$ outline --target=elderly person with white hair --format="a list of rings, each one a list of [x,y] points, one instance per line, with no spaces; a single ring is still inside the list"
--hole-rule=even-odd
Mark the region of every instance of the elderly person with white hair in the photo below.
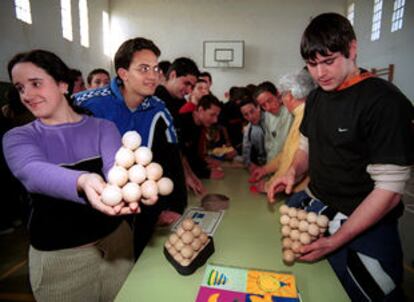
[[[316,87],[312,79],[307,70],[303,69],[301,71],[284,75],[279,81],[278,85],[278,89],[280,93],[283,104],[294,117],[294,119],[285,142],[281,151],[270,161],[256,172],[256,178],[261,178],[269,174],[274,173],[270,180],[266,182],[262,181],[257,184],[258,191],[263,192],[267,192],[268,188],[272,185],[273,180],[286,173],[292,162],[295,153],[298,148],[300,139],[300,134],[299,127],[303,118],[306,96]],[[308,178],[306,177],[294,189],[295,192],[302,189],[307,185]]]

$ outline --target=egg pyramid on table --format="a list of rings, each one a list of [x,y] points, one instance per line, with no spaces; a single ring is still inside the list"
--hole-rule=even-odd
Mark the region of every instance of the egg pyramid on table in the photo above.
[[[108,183],[102,193],[101,198],[103,203],[113,206],[119,204],[122,200],[128,203],[139,202],[148,205],[154,204],[157,200],[156,196],[161,195],[169,195],[173,190],[173,183],[171,179],[163,177],[163,169],[161,165],[152,161],[153,156],[151,151],[148,147],[140,146],[142,140],[140,135],[135,131],[128,131],[122,137],[122,145],[115,155],[115,164],[110,170],[108,174]]]
[[[300,249],[303,245],[307,245],[314,241],[325,233],[327,229],[329,221],[328,217],[324,215],[319,215],[314,212],[308,212],[303,209],[292,207],[288,207],[287,205],[283,205],[279,208],[280,216],[280,222],[282,226],[281,230],[282,236],[283,260],[289,264],[293,263],[295,259],[301,256]]]
[[[208,257],[214,252],[214,248],[212,238],[207,235],[198,224],[188,217],[182,221],[182,223],[177,227],[176,232],[171,233],[164,246],[164,253],[168,259],[177,270],[180,273],[185,275],[190,274],[198,267],[204,264]]]

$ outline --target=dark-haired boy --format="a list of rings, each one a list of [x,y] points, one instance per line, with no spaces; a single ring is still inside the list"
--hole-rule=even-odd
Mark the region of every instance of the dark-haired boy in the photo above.
[[[166,81],[163,85],[159,85],[155,91],[155,95],[165,102],[167,108],[176,120],[180,109],[186,102],[185,96],[190,94],[197,80],[199,74],[199,70],[195,62],[189,58],[181,57],[173,61],[166,75]]]
[[[159,216],[161,223],[171,223],[178,219],[187,204],[187,194],[176,134],[171,115],[165,107],[164,102],[152,96],[159,82],[159,75],[158,58],[161,52],[153,42],[144,38],[136,38],[125,41],[116,52],[114,62],[117,75],[111,82],[109,86],[102,88],[91,90],[75,95],[76,104],[91,111],[97,117],[108,119],[114,122],[122,134],[130,130],[135,130],[139,132],[142,138],[142,144],[149,147],[153,153],[153,161],[158,162],[164,168],[164,175],[172,179],[174,183],[174,190],[169,196],[161,197],[155,206],[141,206],[142,210],[141,214],[135,217],[135,250],[137,258],[150,238],[156,222]]]
[[[99,88],[103,87],[109,84],[110,80],[110,75],[108,71],[104,69],[100,68],[98,68],[93,70],[88,74],[87,79],[87,83],[88,89],[92,89]]]
[[[288,204],[327,215],[331,219],[328,231],[330,236],[322,237],[310,244],[302,247],[300,261],[315,261],[326,256],[352,301],[404,301],[401,285],[402,281],[402,251],[398,231],[398,220],[403,208],[401,197],[406,182],[410,175],[410,167],[414,161],[414,139],[412,129],[413,107],[407,98],[393,85],[359,68],[356,63],[357,53],[356,36],[348,19],[336,13],[326,13],[313,18],[302,36],[301,54],[312,77],[319,87],[308,96],[303,120],[300,129],[302,135],[299,149],[287,174],[277,179],[268,193],[269,199],[274,200],[274,194],[283,191],[291,193],[293,185],[301,179],[305,172],[309,171],[310,181],[308,189],[294,195],[288,200]]]
[[[158,86],[155,92],[155,95],[165,102],[167,108],[173,117],[174,121],[177,121],[179,115],[179,111],[186,102],[185,97],[187,95],[192,91],[199,75],[199,69],[194,61],[185,57],[181,57],[174,60],[168,70],[165,83]],[[183,158],[182,163],[184,167],[186,186],[197,194],[204,194],[206,191],[200,180],[194,173],[185,158]]]
[[[265,112],[264,115],[265,123],[265,146],[267,157],[267,161],[271,161],[282,149],[292,123],[293,119],[292,115],[288,111],[286,107],[282,103],[279,97],[280,96],[278,91],[274,84],[266,80],[257,86],[253,94],[253,98]]]
[[[177,121],[177,130],[182,153],[192,170],[198,178],[206,178],[219,179],[225,175],[219,167],[210,167],[205,158],[206,154],[206,145],[205,130],[216,123],[221,109],[221,103],[215,96],[208,94],[201,98],[197,106],[195,111],[186,113],[180,114]]]
[[[260,107],[251,97],[247,97],[241,101],[240,106],[240,111],[245,119],[249,122],[244,130],[243,141],[243,145],[242,152],[244,164],[249,168],[249,172],[254,166],[263,166],[266,162],[266,154],[264,142],[264,112],[261,111]]]

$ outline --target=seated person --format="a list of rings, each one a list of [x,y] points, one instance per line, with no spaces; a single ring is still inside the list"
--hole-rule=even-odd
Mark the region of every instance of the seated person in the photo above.
[[[87,83],[88,89],[93,89],[103,87],[109,84],[110,80],[110,76],[109,72],[104,69],[100,68],[92,70],[88,75],[87,78]]]
[[[210,93],[209,92],[208,84],[205,80],[199,79],[198,79],[191,92],[189,96],[189,100],[180,108],[179,113],[183,113],[192,112],[195,110],[198,103],[202,96],[203,96]]]
[[[202,73],[201,71],[198,78],[207,82],[209,93],[211,93],[212,79],[212,77],[210,73],[206,71],[203,71]]]
[[[243,126],[244,122],[242,114],[240,113],[239,106],[241,99],[247,95],[250,95],[249,90],[244,87],[231,87],[228,94],[229,98],[228,101],[224,104],[222,112],[220,116],[220,124],[224,126],[227,131],[232,145],[236,150],[238,154],[242,154]]]
[[[306,98],[311,91],[316,87],[309,73],[305,70],[301,70],[300,72],[283,76],[280,80],[278,85],[281,96],[282,102],[289,112],[293,114],[294,120],[290,129],[282,150],[272,160],[268,162],[262,167],[257,168],[252,174],[253,178],[260,179],[269,174],[274,173],[271,179],[266,183],[262,182],[257,185],[258,190],[262,192],[267,191],[267,187],[278,177],[286,173],[292,162],[295,153],[299,146],[300,135],[299,128],[304,112]],[[300,191],[308,184],[308,179],[306,176],[302,181],[296,184],[294,191]]]
[[[164,85],[166,82],[166,77],[168,70],[171,65],[171,62],[167,60],[166,60],[159,62],[159,64],[158,65],[160,69],[160,79],[159,83],[162,85]]]
[[[210,127],[216,123],[221,109],[221,104],[219,100],[212,95],[205,95],[200,100],[195,111],[179,115],[179,119],[177,121],[177,131],[182,153],[192,170],[198,178],[205,178],[220,179],[224,177],[224,173],[220,167],[210,167],[206,159],[205,148],[206,141],[204,133],[205,129]]]
[[[259,105],[251,98],[247,97],[242,100],[240,104],[240,110],[243,116],[248,122],[244,129],[243,142],[243,150],[242,154],[243,158],[243,162],[248,168],[251,172],[255,167],[264,165],[266,162],[266,153],[264,143],[264,112],[262,112]]]
[[[86,90],[85,84],[83,78],[82,72],[80,70],[76,69],[71,69],[70,72],[70,77],[72,82],[73,88],[72,90],[73,94]]]
[[[160,85],[156,88],[155,95],[162,100],[173,117],[176,121],[180,108],[186,103],[185,96],[190,94],[197,80],[199,73],[199,69],[194,61],[185,57],[175,59],[167,71],[165,83]]]
[[[282,149],[292,123],[292,116],[279,98],[279,93],[274,84],[270,82],[263,82],[257,86],[252,98],[258,103],[265,112],[265,124],[265,147],[267,159],[267,162],[274,158]]]

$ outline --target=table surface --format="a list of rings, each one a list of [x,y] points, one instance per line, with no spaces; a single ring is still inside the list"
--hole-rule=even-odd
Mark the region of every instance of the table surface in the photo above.
[[[332,302],[350,301],[326,259],[312,264],[298,262],[291,266],[286,266],[282,260],[281,237],[278,208],[281,203],[271,206],[266,203],[265,195],[249,192],[248,175],[245,170],[227,168],[225,178],[219,181],[209,180],[204,183],[210,193],[219,193],[227,195],[230,199],[230,204],[214,236],[215,253],[208,259],[208,263],[293,273],[296,277],[297,285],[303,301]],[[155,233],[151,242],[145,249],[124,284],[116,299],[117,302],[136,301],[161,301],[188,302],[195,301],[196,296],[204,274],[205,265],[199,268],[192,275],[186,276],[180,275],[167,260],[163,253],[163,246],[170,233],[168,229],[159,229]],[[189,206],[200,206],[199,199],[190,194]]]

